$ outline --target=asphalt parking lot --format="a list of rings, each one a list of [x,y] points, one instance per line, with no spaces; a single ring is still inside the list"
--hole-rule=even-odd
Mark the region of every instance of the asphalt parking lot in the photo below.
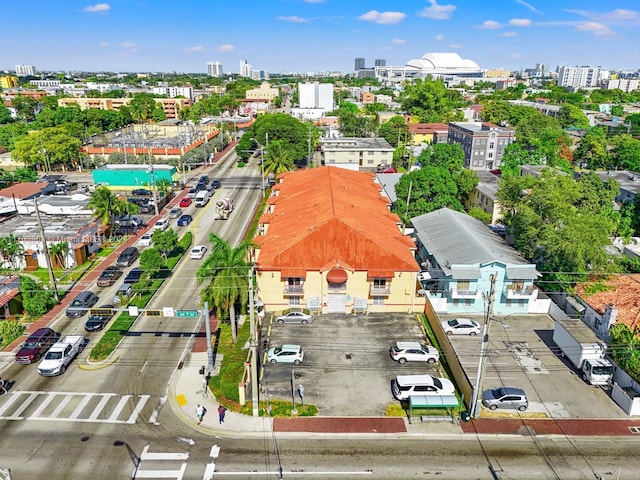
[[[547,315],[492,317],[489,327],[489,340],[486,353],[486,359],[481,391],[503,385],[521,388],[528,394],[529,408],[524,415],[543,415],[553,418],[626,418],[626,414],[614,403],[604,389],[586,384],[571,366],[557,354],[558,350],[552,339],[554,320]],[[481,344],[481,335],[473,337],[465,336],[453,336],[449,337],[452,346],[472,384],[476,383]],[[482,407],[481,416],[495,416],[495,412],[490,412]],[[482,316],[467,316],[483,325]],[[453,316],[441,316],[442,321]],[[451,347],[441,345],[442,349]]]
[[[316,405],[321,416],[383,416],[388,405],[398,403],[391,394],[390,383],[395,376],[402,374],[431,374],[442,377],[441,364],[409,363],[400,365],[389,357],[389,348],[395,341],[425,341],[418,315],[390,313],[386,314],[354,315],[328,314],[315,317],[314,322],[308,325],[288,324],[263,326],[263,339],[268,339],[269,347],[284,344],[300,344],[304,352],[304,362],[298,366],[291,364],[265,364],[261,385],[263,398],[292,399],[291,379],[293,374],[297,405],[301,402],[297,394],[299,384],[303,386],[305,403]]]

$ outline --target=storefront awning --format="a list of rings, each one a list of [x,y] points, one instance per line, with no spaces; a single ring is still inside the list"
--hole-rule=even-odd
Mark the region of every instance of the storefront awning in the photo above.
[[[346,271],[341,268],[332,268],[327,274],[327,281],[330,283],[341,284],[347,281],[348,275]]]

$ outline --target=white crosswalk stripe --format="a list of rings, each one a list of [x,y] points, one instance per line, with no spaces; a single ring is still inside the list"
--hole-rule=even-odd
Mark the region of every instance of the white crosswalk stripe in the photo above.
[[[0,420],[11,420],[18,421],[23,420],[73,422],[127,424],[135,424],[151,395],[122,395],[114,393],[41,392],[35,391],[12,391],[0,400]]]

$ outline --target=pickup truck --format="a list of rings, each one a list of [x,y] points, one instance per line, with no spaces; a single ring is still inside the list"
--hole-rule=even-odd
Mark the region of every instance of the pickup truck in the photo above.
[[[83,349],[85,344],[84,336],[75,334],[77,335],[68,335],[63,338],[52,346],[38,366],[38,373],[42,376],[55,376],[63,374],[70,363]]]

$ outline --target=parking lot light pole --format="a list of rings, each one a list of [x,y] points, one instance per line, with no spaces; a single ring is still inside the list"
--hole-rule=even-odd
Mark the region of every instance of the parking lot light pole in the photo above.
[[[477,376],[470,405],[470,417],[475,419],[478,412],[477,406],[479,394],[479,390],[481,387],[481,381],[484,368],[487,344],[488,342],[488,334],[490,318],[492,307],[495,284],[495,274],[490,274],[490,293],[483,295],[486,301],[486,308],[484,314],[484,321],[483,332],[481,342],[480,356],[478,364]]]

